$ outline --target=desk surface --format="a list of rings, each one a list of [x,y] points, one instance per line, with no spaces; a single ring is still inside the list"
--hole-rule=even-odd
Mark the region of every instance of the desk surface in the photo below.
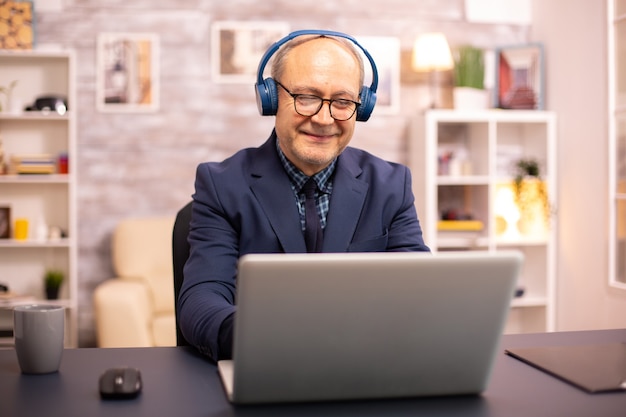
[[[0,350],[0,416],[117,416],[182,416],[186,417],[231,416],[356,416],[360,417],[377,416],[487,416],[526,417],[530,416],[571,417],[617,417],[626,415],[626,393],[588,394],[559,380],[502,353],[498,357],[488,390],[480,396],[326,403],[297,405],[232,406],[227,402],[214,365],[190,348],[164,348],[68,349],[64,352],[60,372],[48,375],[21,375],[14,349]],[[571,332],[504,336],[501,348],[617,342],[626,342],[626,330],[604,330],[584,332]],[[142,371],[144,386],[143,392],[137,399],[121,401],[104,401],[100,399],[97,384],[99,376],[106,368],[125,365],[137,367]]]

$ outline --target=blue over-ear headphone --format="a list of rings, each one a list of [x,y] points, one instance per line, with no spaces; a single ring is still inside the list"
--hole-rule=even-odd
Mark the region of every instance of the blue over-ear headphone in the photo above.
[[[368,120],[372,112],[376,102],[376,92],[378,84],[378,75],[375,63],[369,52],[352,37],[344,33],[324,30],[299,30],[291,33],[282,39],[273,44],[265,53],[260,62],[257,73],[257,82],[255,86],[257,105],[261,115],[276,115],[278,107],[278,94],[275,81],[271,78],[263,79],[263,74],[265,67],[274,53],[284,44],[293,39],[299,36],[306,35],[315,35],[341,37],[352,41],[357,47],[361,49],[371,64],[372,70],[372,82],[370,86],[362,86],[359,97],[361,105],[357,108],[356,121],[364,121]]]

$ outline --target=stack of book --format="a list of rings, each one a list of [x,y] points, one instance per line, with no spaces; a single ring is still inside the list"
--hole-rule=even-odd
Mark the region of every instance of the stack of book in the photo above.
[[[54,173],[56,169],[56,165],[54,157],[48,154],[32,154],[28,155],[12,155],[10,160],[9,169],[9,173],[14,174],[50,174]]]
[[[438,231],[442,237],[451,238],[475,238],[479,237],[484,227],[483,222],[478,220],[439,220],[437,226]]]

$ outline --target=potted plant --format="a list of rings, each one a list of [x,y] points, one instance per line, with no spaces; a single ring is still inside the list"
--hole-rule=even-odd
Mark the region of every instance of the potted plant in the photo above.
[[[483,50],[469,45],[465,45],[458,48],[455,55],[454,80],[455,87],[453,91],[454,99],[454,107],[457,109],[483,109],[488,107],[488,96],[487,92],[484,88],[484,76],[485,72],[484,63]]]
[[[520,212],[520,231],[525,234],[544,233],[547,228],[551,211],[546,184],[541,175],[540,165],[536,159],[532,158],[524,158],[519,160],[515,164],[514,191],[515,200]]]
[[[58,299],[59,293],[60,288],[64,280],[65,276],[63,271],[57,270],[47,270],[44,277],[44,281],[46,294],[46,298],[50,300]]]

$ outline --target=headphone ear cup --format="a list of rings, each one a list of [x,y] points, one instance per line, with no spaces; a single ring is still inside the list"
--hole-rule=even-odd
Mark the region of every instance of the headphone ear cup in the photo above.
[[[369,118],[374,108],[376,101],[376,93],[372,91],[369,87],[363,85],[360,95],[360,99],[361,105],[358,107],[357,112],[356,121],[367,121]]]
[[[276,84],[272,78],[265,78],[261,84],[257,83],[256,86],[256,97],[259,113],[264,116],[273,115],[277,114],[278,104],[278,96]]]

